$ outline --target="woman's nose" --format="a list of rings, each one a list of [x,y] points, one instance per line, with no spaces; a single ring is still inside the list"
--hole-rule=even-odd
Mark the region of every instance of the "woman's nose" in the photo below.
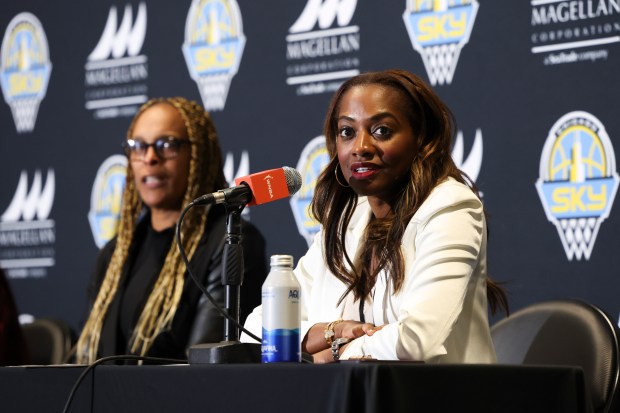
[[[148,146],[144,155],[143,162],[147,164],[154,164],[160,161],[160,159],[153,146]]]
[[[372,136],[364,131],[362,131],[357,134],[354,144],[353,149],[353,155],[359,157],[364,157],[372,153],[372,147],[373,149],[372,140]]]

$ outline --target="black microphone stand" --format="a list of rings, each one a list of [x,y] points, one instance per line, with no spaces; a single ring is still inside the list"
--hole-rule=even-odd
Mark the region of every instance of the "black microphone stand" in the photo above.
[[[225,310],[238,324],[231,322],[228,318],[224,318],[224,341],[217,343],[207,343],[195,345],[189,348],[189,364],[218,364],[241,363],[261,363],[261,348],[259,343],[240,343],[239,337],[240,289],[243,281],[244,263],[242,246],[241,215],[244,205],[233,207],[227,207],[227,227],[226,242],[224,246],[222,267],[222,283],[225,287]]]

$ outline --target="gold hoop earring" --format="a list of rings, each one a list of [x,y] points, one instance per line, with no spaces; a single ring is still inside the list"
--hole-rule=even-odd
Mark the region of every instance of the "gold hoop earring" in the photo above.
[[[339,168],[339,164],[338,163],[334,170],[335,174],[335,178],[338,184],[343,187],[347,188],[351,186],[349,185],[343,185],[340,181],[338,177],[338,176],[337,172]]]

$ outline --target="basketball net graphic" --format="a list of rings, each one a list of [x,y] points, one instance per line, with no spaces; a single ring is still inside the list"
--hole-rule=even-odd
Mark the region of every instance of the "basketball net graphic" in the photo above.
[[[214,74],[212,75],[204,75],[195,79],[198,85],[199,90],[205,109],[209,111],[220,109],[224,107],[232,77],[230,74]]]
[[[600,225],[600,221],[596,218],[590,217],[591,218],[567,219],[559,219],[558,231],[565,242],[567,246],[571,256],[575,256],[579,261],[583,256],[589,259]]]
[[[37,98],[20,98],[8,102],[12,112],[16,127],[17,132],[28,132],[33,130],[34,128],[39,106],[41,99]]]
[[[451,84],[462,46],[454,43],[440,45],[430,46],[423,48],[419,51],[422,56],[425,67],[430,80],[433,85],[437,84],[441,85],[446,84]]]

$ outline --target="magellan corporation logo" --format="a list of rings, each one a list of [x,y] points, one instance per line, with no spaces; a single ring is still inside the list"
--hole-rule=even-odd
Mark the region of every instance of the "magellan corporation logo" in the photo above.
[[[359,74],[360,60],[359,54],[360,48],[360,40],[359,27],[350,24],[357,5],[357,0],[307,0],[306,6],[296,21],[289,29],[289,34],[286,38],[287,45],[286,54],[286,59],[289,63],[286,68],[287,84],[295,87],[297,95],[308,95],[335,91],[341,84],[346,79]]]
[[[5,100],[11,109],[18,133],[31,132],[34,128],[39,106],[46,94],[52,67],[50,60],[47,39],[41,23],[32,13],[23,12],[14,17],[9,24],[5,33],[0,51],[0,82]]]
[[[85,66],[85,108],[93,111],[94,119],[112,118],[123,116],[132,116],[136,113],[139,106],[147,100],[147,90],[148,67],[147,56],[140,54],[145,37],[147,25],[146,3],[140,2],[134,23],[132,8],[129,4],[125,6],[122,21],[118,24],[117,8],[111,5],[106,23],[98,43],[88,57]]]
[[[223,170],[225,178],[229,185],[234,185],[235,179],[240,177],[249,175],[250,164],[248,151],[244,150],[241,155],[237,169],[236,174],[234,171],[234,158],[233,153],[227,152],[224,163]]]
[[[459,130],[457,134],[454,146],[451,153],[453,159],[456,165],[461,171],[465,172],[470,179],[475,182],[477,179],[482,165],[483,149],[483,142],[481,129],[476,129],[473,143],[468,156],[464,160],[464,145],[463,132]]]
[[[302,185],[299,191],[291,197],[290,202],[291,208],[300,234],[310,246],[315,235],[320,229],[320,225],[311,215],[309,206],[312,200],[317,181],[320,175],[329,162],[329,157],[324,136],[320,135],[308,142],[302,151],[296,167],[302,177]],[[474,142],[468,156],[464,160],[464,141],[462,131],[458,131],[454,147],[452,151],[452,156],[458,168],[465,172],[473,181],[477,179],[481,168],[483,151],[482,131],[477,129],[475,135]]]
[[[421,54],[428,75],[432,85],[451,84],[462,48],[468,43],[479,6],[478,0],[407,0],[407,6],[403,16],[404,22],[414,49]]]
[[[586,260],[590,258],[601,223],[608,217],[615,197],[619,181],[613,148],[603,125],[597,118],[587,112],[575,111],[565,115],[556,122],[551,129],[544,146],[540,162],[539,176],[536,187],[549,221],[555,225],[560,236],[564,249],[569,260],[575,257],[579,260],[584,256]]]
[[[232,78],[237,73],[246,40],[243,32],[241,15],[236,0],[193,0],[187,17],[185,31],[185,40],[182,48],[191,77],[197,84],[205,109],[209,111],[220,110],[224,108]]]
[[[235,179],[240,177],[249,175],[250,166],[249,153],[247,150],[243,150],[240,158],[236,173],[235,174],[234,161],[234,157],[232,152],[227,152],[223,168],[224,176],[229,186],[235,186]],[[250,210],[251,208],[244,208],[241,214],[249,220]]]
[[[551,65],[589,61],[607,60],[610,52],[610,47],[616,45],[620,42],[620,2],[616,0],[531,0],[531,53],[542,56],[543,65]]]
[[[12,200],[6,210],[0,217],[0,267],[6,269],[9,278],[42,277],[47,276],[47,268],[55,265],[55,222],[48,218],[53,204],[55,192],[55,177],[53,169],[48,169],[45,185],[42,186],[42,173],[37,170],[34,175],[30,190],[28,190],[28,175],[26,170],[22,171]]]
[[[116,235],[118,223],[120,217],[123,191],[125,186],[126,178],[127,158],[122,155],[113,155],[106,159],[98,169],[91,193],[91,203],[88,218],[96,245],[101,248]]]

